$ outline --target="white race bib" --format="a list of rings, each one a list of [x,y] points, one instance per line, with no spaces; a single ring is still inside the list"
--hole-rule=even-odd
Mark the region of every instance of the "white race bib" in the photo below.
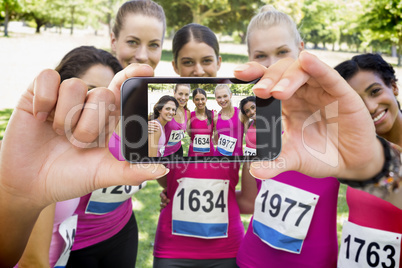
[[[400,260],[401,242],[402,234],[384,231],[357,225],[346,220],[343,225],[341,244],[338,262],[338,268],[365,268],[367,267],[400,268]]]
[[[210,151],[210,135],[208,135],[196,134],[193,141],[193,150],[194,152],[205,153],[209,153]]]
[[[304,240],[307,234],[319,196],[301,189],[273,180],[262,180],[261,188],[255,202],[255,206],[253,222],[253,231],[263,242],[277,249],[300,254]]]
[[[168,141],[167,146],[172,146],[176,144],[182,140],[185,136],[184,130],[180,129],[181,130],[172,130]]]
[[[56,268],[60,268],[65,267],[68,261],[70,254],[74,242],[75,234],[76,234],[78,215],[74,215],[69,217],[60,224],[59,228],[59,232],[63,239],[65,243],[65,246],[63,251],[54,267]]]
[[[217,150],[222,154],[226,156],[230,156],[232,155],[236,145],[237,139],[220,133],[218,141]]]
[[[177,181],[180,183],[174,195],[172,209],[172,234],[177,235],[195,237],[207,239],[218,238],[224,238],[228,236],[228,200],[229,180],[213,179],[183,178]]]
[[[100,215],[108,213],[114,210],[123,203],[127,200],[131,198],[133,194],[137,192],[141,189],[147,185],[145,180],[141,185],[137,186],[125,185],[113,186],[96,190],[92,193],[87,206],[85,213],[90,214]]]
[[[252,148],[246,146],[244,149],[244,156],[255,156],[256,154],[256,149]]]

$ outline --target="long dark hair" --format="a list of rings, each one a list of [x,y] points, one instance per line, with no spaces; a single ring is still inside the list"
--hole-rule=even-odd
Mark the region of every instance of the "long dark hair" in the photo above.
[[[219,56],[219,44],[216,36],[213,31],[209,28],[199,24],[191,23],[184,26],[175,33],[172,43],[172,49],[174,61],[177,66],[177,62],[178,54],[184,45],[185,45],[192,40],[194,40],[199,43],[205,43],[213,49],[218,60]]]
[[[201,94],[205,96],[206,100],[207,99],[207,95],[206,91],[200,88],[197,88],[193,90],[192,95],[193,99],[194,101],[194,99],[197,94]],[[205,106],[205,112],[207,116],[207,119],[208,125],[211,124],[212,120],[212,111],[210,110]]]
[[[354,76],[360,71],[371,71],[378,75],[389,88],[398,81],[395,75],[395,71],[391,64],[387,63],[379,54],[365,53],[367,54],[356,55],[350,60],[345,61],[337,65],[334,69],[346,80],[348,80]],[[400,110],[402,109],[398,100],[397,101]]]
[[[89,68],[95,65],[100,64],[111,68],[115,74],[121,70],[123,70],[118,60],[110,53],[106,51],[96,48],[92,46],[81,46],[72,50],[66,54],[58,65],[55,69],[61,76],[61,81],[71,78],[75,77],[79,77],[84,74]]]
[[[149,115],[149,121],[154,120],[158,118],[160,114],[160,112],[166,104],[167,103],[170,101],[174,102],[177,110],[179,105],[178,101],[172,96],[167,95],[163,95],[154,106],[153,109],[153,113]]]
[[[244,109],[244,105],[249,102],[253,102],[256,103],[256,97],[254,96],[249,96],[245,98],[243,98],[240,102],[239,107],[242,113],[242,114],[246,115],[246,113]]]

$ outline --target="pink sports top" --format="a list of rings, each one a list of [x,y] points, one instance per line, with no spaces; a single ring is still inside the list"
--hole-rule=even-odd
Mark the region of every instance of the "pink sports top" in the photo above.
[[[187,125],[187,110],[185,110],[185,119],[184,123],[178,123],[174,118],[169,122],[165,125],[165,134],[167,143],[165,149],[164,156],[167,156],[172,154],[176,152],[180,149],[181,145],[181,140],[184,138]]]
[[[402,234],[402,210],[390,203],[380,198],[363,191],[349,187],[348,186],[346,196],[349,209],[349,222],[353,223],[359,226],[371,228],[373,229]],[[390,249],[385,253],[387,253],[389,260],[383,259],[389,264],[392,258],[389,254],[391,253]],[[402,256],[402,246],[401,251],[394,253],[392,257]],[[398,267],[402,267],[402,263],[401,261]],[[374,240],[369,242],[375,242]]]
[[[337,202],[339,183],[336,178],[331,177],[318,179],[310,177],[295,171],[289,171],[280,174],[270,180],[262,181],[262,184],[269,182],[273,185],[278,184],[279,188],[272,187],[269,191],[261,195],[264,190],[261,185],[257,198],[265,202],[264,213],[269,217],[268,227],[255,220],[258,211],[257,202],[253,218],[239,249],[237,263],[239,267],[253,268],[257,267],[274,268],[280,267],[317,268],[336,268],[338,252],[337,231]],[[294,239],[291,234],[284,236],[282,232],[282,227],[289,223],[294,232],[308,222],[310,222],[304,239]],[[314,195],[318,203],[308,205],[309,195]],[[302,208],[297,212],[294,208]],[[286,188],[282,192],[281,188]],[[270,224],[276,222],[278,224]]]
[[[229,156],[243,155],[242,146],[244,130],[244,127],[239,118],[240,110],[236,107],[234,107],[234,113],[232,117],[228,120],[224,120],[221,118],[221,114],[218,115],[218,119],[216,125],[216,129],[219,136],[218,141],[217,148],[215,151],[215,155],[220,156],[224,155]]]
[[[78,216],[77,230],[72,250],[78,250],[101,242],[112,237],[120,231],[126,225],[133,213],[131,196],[135,191],[133,186],[122,186],[120,185],[97,190],[80,198],[79,204],[75,212]],[[119,135],[114,132],[109,142],[109,150],[115,158],[121,161],[125,161],[121,154],[121,144]],[[120,199],[112,201],[106,196],[118,197]],[[94,198],[96,193],[98,198]]]
[[[160,258],[208,259],[232,258],[236,257],[237,251],[244,234],[244,228],[241,221],[239,208],[236,201],[235,188],[238,182],[239,163],[195,163],[193,164],[176,164],[171,166],[167,178],[167,197],[172,201],[161,211],[156,232],[154,251],[154,256]]]
[[[211,110],[212,115],[211,122],[208,126],[208,118],[201,120],[197,118],[195,111],[191,112],[190,121],[191,139],[189,148],[189,152],[188,156],[214,156],[214,146],[212,141],[213,137],[214,124],[213,120],[214,114]]]

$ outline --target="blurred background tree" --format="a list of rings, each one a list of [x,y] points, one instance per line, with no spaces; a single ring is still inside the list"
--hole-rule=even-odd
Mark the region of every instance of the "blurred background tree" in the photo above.
[[[402,0],[296,0],[257,0],[253,1],[241,0],[156,0],[165,10],[167,21],[167,38],[171,38],[177,30],[186,24],[194,22],[208,26],[215,32],[222,41],[226,40],[236,43],[245,43],[247,26],[252,16],[258,12],[261,7],[267,4],[273,5],[277,9],[290,15],[297,23],[307,45],[315,49],[326,49],[358,52],[362,51],[377,52],[390,55],[398,58],[398,65],[401,66],[402,44]],[[1,0],[0,5],[0,22],[3,27],[4,35],[8,36],[8,24],[10,20],[23,21],[35,28],[37,33],[40,33],[42,26],[51,27],[66,28],[70,29],[70,34],[74,34],[74,27],[91,27],[95,34],[106,25],[110,33],[112,23],[117,10],[124,0],[72,0],[68,1],[58,0]]]

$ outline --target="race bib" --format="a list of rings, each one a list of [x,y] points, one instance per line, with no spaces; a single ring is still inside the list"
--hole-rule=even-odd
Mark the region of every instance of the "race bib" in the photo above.
[[[182,140],[185,136],[184,130],[172,130],[168,141],[167,146],[172,146],[176,144]]]
[[[196,134],[193,141],[193,150],[194,152],[205,153],[209,153],[210,151],[210,135],[206,135]]]
[[[256,149],[251,148],[246,146],[244,149],[244,156],[255,156],[256,154]]]
[[[59,228],[59,232],[65,243],[65,246],[63,251],[59,258],[54,267],[57,268],[61,268],[65,267],[68,261],[70,254],[74,242],[75,234],[76,234],[78,215],[74,215],[69,217],[60,224]]]
[[[343,225],[341,244],[338,262],[338,268],[365,268],[367,267],[400,268],[400,260],[401,242],[402,234],[384,231],[376,229],[360,226],[350,222],[345,221]]]
[[[177,235],[202,238],[206,239],[219,238],[226,238],[228,229],[228,200],[229,180],[202,179],[188,178],[183,178],[178,180],[179,184],[173,199],[172,216],[172,234]]]
[[[141,185],[137,186],[125,185],[114,186],[106,188],[99,189],[92,192],[91,196],[87,205],[85,213],[90,214],[100,215],[108,213],[114,210],[123,203],[127,200],[131,198],[133,194],[137,192],[141,189],[146,186],[146,180]]]
[[[230,156],[232,155],[236,145],[237,139],[223,134],[222,133],[219,137],[217,149],[220,153],[226,156]]]
[[[262,241],[272,247],[289,252],[300,254],[304,240],[307,234],[319,197],[318,195],[300,189],[274,180],[263,180],[261,186],[261,188],[255,202],[255,208],[253,222],[253,231]]]

